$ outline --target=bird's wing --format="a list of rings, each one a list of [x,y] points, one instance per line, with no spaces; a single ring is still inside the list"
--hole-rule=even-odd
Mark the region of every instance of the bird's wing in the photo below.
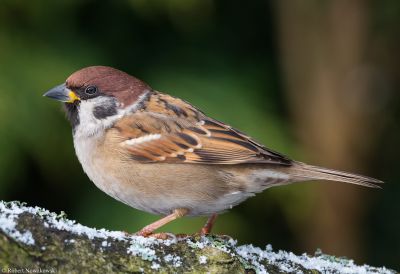
[[[284,156],[266,148],[232,127],[208,117],[191,105],[181,100],[167,95],[156,93],[145,103],[143,109],[121,119],[114,127],[121,136],[121,146],[128,151],[133,159],[142,162],[165,162],[211,164],[233,164],[256,163],[265,163],[287,165],[291,165],[292,161]]]

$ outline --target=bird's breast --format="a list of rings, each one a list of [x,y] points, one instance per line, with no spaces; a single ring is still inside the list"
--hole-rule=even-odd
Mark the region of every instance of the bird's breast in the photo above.
[[[101,148],[103,140],[101,137],[97,136],[83,138],[83,137],[74,138],[74,145],[77,156],[81,164],[84,171],[92,182],[101,190],[116,199],[122,201],[120,194],[124,190],[121,190],[116,178],[113,176],[113,172],[108,168],[107,160],[112,162],[112,159],[105,159],[109,158],[103,153]]]
[[[74,143],[76,154],[85,172],[91,181],[101,190],[117,200],[137,209],[152,213],[161,214],[169,213],[170,209],[161,203],[155,208],[154,198],[151,194],[147,193],[148,187],[143,187],[146,185],[151,188],[152,184],[145,181],[137,170],[140,169],[134,161],[127,161],[121,154],[116,145],[109,144],[109,140],[103,137],[95,137],[84,138],[74,137]]]

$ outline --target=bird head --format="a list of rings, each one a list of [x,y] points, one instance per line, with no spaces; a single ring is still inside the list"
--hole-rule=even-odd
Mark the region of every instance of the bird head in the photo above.
[[[74,129],[81,124],[89,129],[105,127],[113,117],[120,115],[125,109],[132,108],[138,103],[140,97],[152,89],[146,83],[122,71],[106,66],[90,66],[77,71],[70,75],[65,82],[47,91],[44,96],[63,102],[68,117]]]

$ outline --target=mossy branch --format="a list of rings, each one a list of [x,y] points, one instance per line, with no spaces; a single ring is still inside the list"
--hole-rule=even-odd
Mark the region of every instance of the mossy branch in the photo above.
[[[357,266],[351,261],[321,254],[312,257],[307,255],[297,256],[291,253],[283,252],[273,252],[271,248],[264,250],[250,246],[237,246],[235,241],[228,237],[218,236],[201,237],[195,236],[179,239],[159,240],[128,235],[122,232],[111,232],[103,229],[99,230],[86,227],[66,219],[64,214],[58,215],[37,207],[33,208],[17,202],[0,202],[0,265],[2,273],[147,273],[151,272],[170,273],[194,272],[199,273],[309,273],[341,273],[352,270],[357,272],[372,273],[396,273],[385,268],[377,268],[366,266]]]

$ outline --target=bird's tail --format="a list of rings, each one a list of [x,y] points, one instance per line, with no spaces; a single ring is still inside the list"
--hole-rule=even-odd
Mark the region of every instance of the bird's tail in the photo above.
[[[382,188],[378,185],[384,182],[373,178],[365,176],[360,175],[347,172],[330,169],[322,167],[314,166],[299,162],[295,162],[291,168],[292,176],[300,181],[307,180],[322,180],[337,181],[369,187],[376,188]]]

